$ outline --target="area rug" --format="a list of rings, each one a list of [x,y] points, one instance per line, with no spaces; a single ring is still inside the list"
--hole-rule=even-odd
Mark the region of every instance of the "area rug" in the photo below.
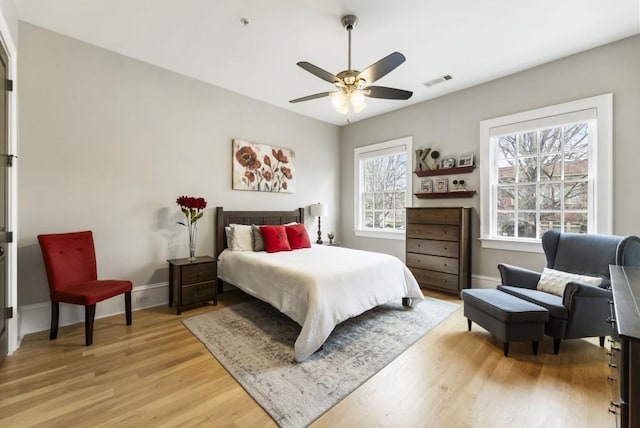
[[[184,324],[272,418],[282,427],[295,428],[307,426],[393,360],[411,345],[454,312],[460,305],[426,297],[412,309],[403,307],[400,302],[383,305],[342,323],[336,327],[321,349],[300,364],[294,361],[293,345],[300,331],[300,326],[271,306],[258,300],[243,303],[183,320]]]

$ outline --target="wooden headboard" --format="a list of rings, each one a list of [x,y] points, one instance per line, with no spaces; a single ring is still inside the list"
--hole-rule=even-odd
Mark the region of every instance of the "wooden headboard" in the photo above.
[[[216,259],[222,251],[227,247],[226,236],[224,228],[230,224],[259,225],[278,225],[292,222],[296,222],[304,224],[304,208],[299,208],[292,211],[224,211],[223,207],[216,207],[215,228],[216,236],[215,255]]]

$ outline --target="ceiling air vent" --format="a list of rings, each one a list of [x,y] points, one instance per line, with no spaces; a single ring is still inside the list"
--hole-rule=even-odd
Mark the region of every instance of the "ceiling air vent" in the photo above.
[[[445,75],[428,81],[424,83],[426,85],[424,86],[430,87],[435,85],[452,79],[452,76],[450,75]]]

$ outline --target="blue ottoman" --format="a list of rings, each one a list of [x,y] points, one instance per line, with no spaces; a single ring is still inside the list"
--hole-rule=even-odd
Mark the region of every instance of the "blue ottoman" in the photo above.
[[[477,323],[503,342],[504,356],[508,356],[509,343],[515,341],[532,341],[533,354],[537,355],[539,342],[544,336],[545,324],[549,318],[549,313],[546,308],[521,299],[496,289],[464,289],[461,293],[461,297],[464,303],[464,315],[468,321],[468,330],[471,331],[472,321]]]

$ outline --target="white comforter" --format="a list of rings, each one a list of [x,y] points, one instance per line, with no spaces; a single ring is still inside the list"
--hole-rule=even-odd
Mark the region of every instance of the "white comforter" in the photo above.
[[[423,295],[413,275],[399,259],[390,255],[314,244],[312,248],[276,253],[225,250],[219,255],[218,270],[219,278],[272,305],[302,326],[294,347],[296,361],[303,361],[321,347],[336,325],[347,319],[358,315],[376,306],[406,297],[414,299],[423,299]]]

